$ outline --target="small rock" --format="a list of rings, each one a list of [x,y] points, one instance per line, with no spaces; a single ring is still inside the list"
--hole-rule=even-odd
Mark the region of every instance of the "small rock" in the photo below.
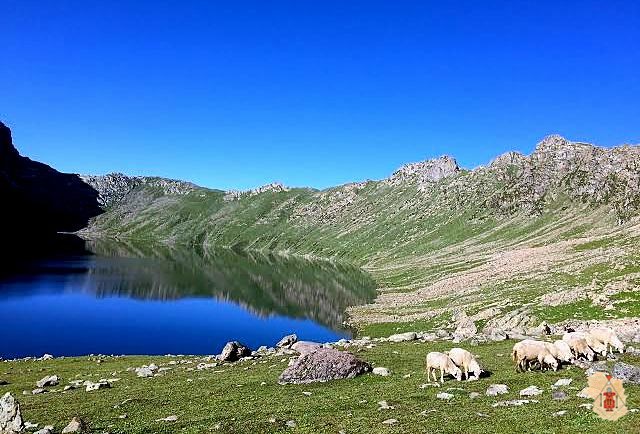
[[[374,367],[372,371],[373,374],[381,376],[387,376],[391,375],[391,374],[388,368],[382,367]]]
[[[568,412],[565,410],[560,410],[562,411],[558,411],[554,413],[553,412],[553,416],[562,416],[566,414]]]
[[[487,389],[485,393],[488,396],[496,396],[500,394],[504,394],[508,392],[509,389],[507,385],[503,384],[491,384]]]
[[[552,393],[552,398],[559,401],[568,399],[568,396],[566,392],[558,390],[554,390]]]
[[[49,429],[49,427],[45,427],[39,430],[34,432],[34,434],[52,434],[53,430],[54,429]]]
[[[558,380],[551,386],[554,388],[562,387],[563,386],[567,386],[571,384],[572,380],[573,379],[567,378],[563,378]]]
[[[89,392],[97,390],[111,387],[110,383],[106,381],[102,381],[95,383],[88,381],[86,385],[86,392]]]
[[[395,407],[388,405],[387,401],[379,401],[378,403],[379,407],[378,410],[391,410]]]
[[[532,385],[520,391],[520,396],[530,397],[531,396],[536,396],[542,394],[543,390],[539,389],[536,385]]]
[[[296,334],[289,334],[291,335],[284,336],[276,345],[277,348],[291,348],[292,345],[298,341],[298,338]]]
[[[520,400],[516,400],[500,401],[493,404],[492,403],[492,407],[513,406],[519,406],[530,403],[536,403],[539,401],[535,400],[519,399]]]
[[[439,399],[445,400],[449,400],[453,398],[454,396],[455,395],[448,393],[444,392],[440,392],[435,396]]]
[[[330,348],[318,348],[316,350],[299,357],[292,365],[286,368],[279,378],[279,383],[284,384],[291,383],[298,384],[316,382],[321,382],[338,379],[352,378],[371,370],[371,366],[367,363],[359,359],[354,355],[348,352]]]
[[[399,421],[396,419],[387,419],[382,422],[382,424],[389,425],[393,425],[397,423]]]
[[[62,430],[62,434],[76,433],[80,433],[85,431],[85,426],[83,422],[80,418],[76,417],[74,417],[68,425]]]
[[[158,419],[156,419],[156,422],[174,422],[178,420],[178,417],[175,415],[171,415],[164,418]]]
[[[401,342],[412,341],[417,339],[417,334],[414,332],[404,332],[406,333],[401,333],[392,335],[388,337],[388,341],[397,343]]]
[[[469,396],[470,399],[474,399],[480,396],[480,393],[476,392],[470,392],[468,396]]]
[[[312,394],[312,392],[304,391],[301,393],[306,396],[311,396]]]
[[[48,392],[44,389],[42,388],[39,388],[32,390],[31,394],[34,395],[42,394]]]
[[[24,427],[23,425],[24,430],[30,431],[34,431],[38,428],[39,424],[30,422],[31,421],[27,421],[25,422],[24,423]]]
[[[294,420],[290,420],[285,423],[285,424],[287,428],[294,428],[298,425],[297,424]]]
[[[59,381],[59,377],[56,375],[50,375],[52,376],[47,376],[38,381],[36,384],[38,388],[42,388],[54,386],[58,385]]]

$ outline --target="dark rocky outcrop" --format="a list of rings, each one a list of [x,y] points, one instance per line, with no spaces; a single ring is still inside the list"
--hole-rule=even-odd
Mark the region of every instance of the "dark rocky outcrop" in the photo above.
[[[282,373],[279,379],[279,384],[285,384],[290,383],[299,384],[317,382],[323,382],[338,379],[352,378],[358,375],[371,371],[371,367],[368,363],[361,360],[351,353],[337,350],[333,348],[319,348],[314,351],[301,356],[290,366]]]
[[[237,341],[231,341],[226,344],[218,358],[221,361],[230,362],[234,362],[244,357],[251,356],[251,351],[249,348]]]
[[[83,181],[78,175],[61,173],[46,165],[21,156],[13,145],[11,131],[6,125],[0,122],[0,201],[2,208],[0,215],[0,226],[4,236],[21,237],[28,235],[36,235],[75,231],[85,227],[90,219],[102,212],[97,200],[98,192]]]

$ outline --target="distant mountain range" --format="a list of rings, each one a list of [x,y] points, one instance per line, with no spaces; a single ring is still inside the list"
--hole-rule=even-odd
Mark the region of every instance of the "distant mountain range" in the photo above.
[[[470,170],[461,169],[453,158],[447,156],[401,167],[387,179],[346,184],[321,191],[273,184],[249,191],[223,191],[199,187],[191,183],[154,177],[131,177],[120,174],[85,176],[60,174],[49,167],[17,155],[7,128],[3,126],[0,159],[0,195],[10,211],[2,227],[78,230],[85,236],[161,241],[203,247],[218,246],[279,251],[343,259],[370,270],[382,291],[375,304],[354,308],[352,313],[364,322],[405,321],[449,321],[453,310],[463,308],[476,314],[490,308],[494,317],[519,309],[540,318],[569,319],[576,308],[539,310],[549,292],[570,291],[565,301],[555,305],[578,303],[600,295],[607,282],[597,283],[608,273],[594,270],[593,266],[619,270],[611,279],[633,285],[637,266],[619,267],[635,261],[640,229],[640,147],[631,145],[603,148],[550,135],[540,142],[530,156],[510,151],[485,166]],[[625,316],[629,312],[617,311],[611,297],[605,293],[606,317]],[[592,290],[583,290],[585,282],[594,285]]]

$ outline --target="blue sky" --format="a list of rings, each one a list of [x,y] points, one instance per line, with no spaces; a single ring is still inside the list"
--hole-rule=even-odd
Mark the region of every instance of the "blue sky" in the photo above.
[[[1,0],[0,118],[13,129],[15,143],[23,154],[68,172],[150,174],[189,180],[205,186],[223,188],[247,188],[277,180],[289,185],[323,187],[350,181],[385,177],[401,164],[450,153],[466,168],[479,165],[508,150],[531,151],[537,141],[550,132],[607,146],[640,140],[640,2],[476,1],[260,1],[228,2],[206,1],[57,1]]]

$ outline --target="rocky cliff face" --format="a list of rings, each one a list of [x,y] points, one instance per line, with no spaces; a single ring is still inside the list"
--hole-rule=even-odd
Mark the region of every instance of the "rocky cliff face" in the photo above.
[[[421,191],[427,188],[432,184],[443,179],[457,174],[460,170],[456,160],[448,156],[442,156],[440,158],[404,165],[392,174],[385,182],[390,185],[398,185],[404,183],[414,183]]]
[[[108,207],[120,201],[124,198],[134,189],[141,186],[147,186],[159,189],[160,193],[164,195],[186,195],[199,188],[192,183],[156,177],[133,176],[129,176],[119,173],[113,173],[100,176],[84,175],[80,178],[98,192],[98,201],[102,207]]]
[[[0,215],[0,227],[6,237],[22,237],[32,234],[40,234],[61,231],[75,231],[86,226],[90,218],[102,212],[97,201],[97,192],[81,180],[78,175],[61,173],[44,164],[20,156],[13,144],[10,129],[0,121],[0,201],[2,208]]]

